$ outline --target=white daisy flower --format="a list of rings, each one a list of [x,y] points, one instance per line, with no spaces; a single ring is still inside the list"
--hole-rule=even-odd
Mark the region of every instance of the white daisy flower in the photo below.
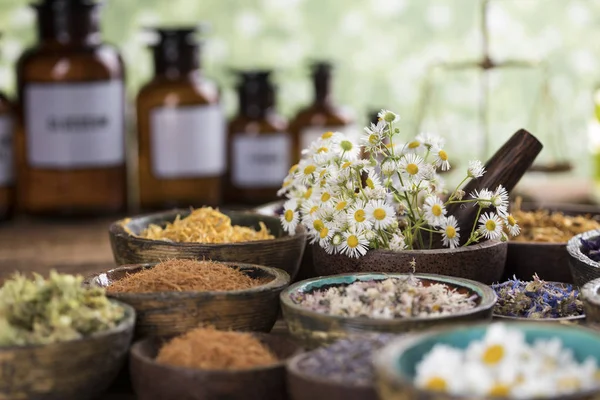
[[[442,239],[443,245],[451,248],[455,248],[459,246],[460,242],[460,237],[458,223],[457,219],[451,215],[445,219],[441,226],[439,231],[442,235]]]
[[[434,195],[431,195],[426,197],[423,205],[424,215],[427,222],[430,226],[440,226],[445,222],[446,218],[445,216],[447,212],[443,203],[440,198]]]
[[[330,242],[330,246],[324,249],[329,252],[331,252],[328,254],[335,254],[341,252],[341,248],[344,242],[344,237],[341,233],[337,232],[333,234],[333,235]]]
[[[482,214],[477,222],[480,224],[479,230],[482,235],[486,238],[492,240],[498,240],[502,238],[503,228],[503,223],[501,218],[495,213],[490,212]]]
[[[509,196],[507,190],[500,184],[493,193],[491,197],[491,204],[495,207],[498,214],[502,215],[506,214],[509,204]]]
[[[420,143],[428,148],[432,148],[434,147],[439,148],[443,147],[445,142],[443,138],[435,134],[427,132],[423,132],[416,136],[416,141],[419,141]]]
[[[382,163],[380,168],[383,175],[388,176],[388,177],[393,175],[394,174],[395,174],[398,169],[398,165],[395,161],[391,159],[387,159]]]
[[[412,141],[405,144],[401,147],[400,152],[402,154],[415,154],[425,150],[425,145],[420,141],[416,139]]]
[[[297,211],[298,204],[296,199],[290,199],[284,203],[283,213],[280,217],[281,224],[284,230],[289,233],[295,233],[299,220],[299,215]]]
[[[502,219],[504,219],[504,223],[508,231],[508,234],[513,237],[518,236],[520,233],[520,228],[516,220],[513,215],[509,214],[508,214]]]
[[[335,153],[341,155],[344,159],[351,160],[356,160],[360,152],[360,146],[352,140],[346,137],[343,137],[338,141],[332,144],[332,148]]]
[[[389,249],[393,251],[401,251],[406,249],[405,237],[400,233],[395,233],[392,237],[389,242]]]
[[[340,248],[340,252],[345,255],[352,258],[358,258],[361,256],[365,255],[368,250],[368,241],[365,236],[363,231],[354,227],[350,227],[347,231],[343,233],[343,241]]]
[[[319,245],[327,251],[326,247],[330,246],[330,241],[333,235],[337,228],[336,224],[332,222],[326,222],[323,227],[319,233]]]
[[[492,200],[493,192],[487,189],[482,189],[480,190],[474,190],[470,195],[472,198],[477,200],[477,201],[474,205],[476,204],[483,208],[487,208],[491,206],[492,204]]]
[[[297,169],[296,174],[302,184],[307,185],[314,183],[320,171],[318,171],[318,166],[310,160],[304,160],[299,163],[298,171]]]
[[[395,123],[400,121],[400,116],[388,110],[382,109],[378,114],[378,118],[388,123]]]
[[[387,125],[385,121],[380,120],[375,124],[371,123],[371,127],[364,127],[366,134],[360,139],[364,143],[364,147],[369,151],[374,152],[381,150],[380,149],[384,146],[385,132]]]
[[[413,182],[417,182],[423,179],[423,175],[425,167],[423,166],[425,165],[423,160],[420,156],[413,154],[406,154],[400,159],[399,164],[399,168],[405,176],[406,176]]]
[[[385,229],[393,223],[395,219],[395,212],[393,208],[382,200],[370,200],[365,209],[368,217],[372,222],[375,229]]]
[[[447,152],[440,147],[433,147],[431,151],[435,158],[434,160],[434,164],[435,166],[443,171],[448,171],[451,167],[450,163],[448,160],[448,156]]]
[[[319,209],[319,205],[318,205],[312,200],[303,201],[300,207],[300,211],[302,215],[302,220],[303,222],[313,217],[315,214]]]
[[[469,177],[474,178],[478,178],[484,175],[485,173],[485,169],[482,163],[478,160],[472,160],[470,161],[469,161],[467,173]]]
[[[372,225],[372,221],[368,217],[367,213],[365,209],[365,204],[362,202],[356,202],[353,206],[348,209],[347,216],[347,221],[351,226],[355,226],[363,230],[371,229]]]
[[[364,182],[366,186],[366,188],[374,190],[376,187],[380,187],[382,186],[380,177],[378,175],[373,169],[369,169],[368,171],[367,169],[367,177]]]

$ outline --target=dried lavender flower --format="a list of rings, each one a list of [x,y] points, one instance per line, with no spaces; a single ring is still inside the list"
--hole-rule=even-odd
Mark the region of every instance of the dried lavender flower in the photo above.
[[[515,278],[506,282],[492,285],[498,297],[494,310],[494,314],[505,316],[537,319],[546,318],[560,318],[583,315],[583,304],[580,298],[579,291],[568,284],[560,284],[541,280],[536,273],[533,277],[533,281],[525,282]]]
[[[363,317],[379,319],[385,319],[449,315],[466,310],[474,308],[479,298],[476,294],[466,294],[460,293],[455,289],[440,283],[433,283],[426,285],[419,279],[411,275],[406,277],[378,279],[362,281],[356,281],[350,284],[342,284],[324,289],[319,289],[309,292],[297,293],[291,298],[295,303],[316,312],[345,317]]]
[[[600,236],[596,236],[598,237],[593,237],[588,239],[580,238],[581,245],[581,249],[582,253],[592,260],[600,263]]]

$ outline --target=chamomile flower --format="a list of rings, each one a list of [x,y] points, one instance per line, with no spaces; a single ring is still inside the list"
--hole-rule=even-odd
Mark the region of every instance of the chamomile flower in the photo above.
[[[320,231],[318,236],[319,238],[319,245],[324,248],[326,248],[330,243],[330,241],[333,235],[337,229],[337,225],[333,222],[326,222],[323,227]]]
[[[378,114],[378,118],[388,123],[395,123],[400,121],[400,116],[388,110],[382,109]]]
[[[504,218],[503,219],[504,224],[507,230],[509,235],[513,237],[518,236],[520,233],[520,228],[517,221],[512,214],[506,214]]]
[[[302,215],[302,220],[303,222],[313,217],[319,209],[319,205],[312,200],[303,201],[300,207],[300,211]]]
[[[424,150],[425,148],[424,144],[420,141],[416,139],[414,140],[409,142],[403,145],[400,149],[400,153],[403,154],[415,154],[420,152]]]
[[[424,213],[425,218],[428,224],[432,226],[440,226],[445,222],[446,218],[445,216],[447,212],[443,203],[441,199],[434,195],[430,195],[425,198],[423,207]]]
[[[434,148],[439,148],[443,147],[444,143],[444,139],[437,135],[427,132],[423,132],[416,136],[416,141],[418,141],[424,146],[429,149]]]
[[[501,218],[495,213],[491,212],[482,214],[478,220],[479,226],[479,232],[486,238],[492,240],[498,240],[502,238],[503,230],[503,223]]]
[[[372,222],[375,229],[379,230],[381,229],[385,229],[393,223],[395,219],[395,212],[393,208],[384,201],[380,200],[370,200],[365,209],[368,217]]]
[[[496,209],[497,213],[502,216],[507,213],[509,202],[509,196],[507,190],[500,184],[493,193],[490,199],[492,204]]]
[[[470,178],[478,178],[484,175],[485,171],[485,169],[482,163],[478,160],[473,160],[469,161],[467,173]]]
[[[414,154],[406,154],[400,159],[399,164],[399,168],[401,172],[413,182],[418,182],[423,178],[424,168],[424,163],[423,159],[419,156]]]
[[[297,211],[298,202],[294,199],[290,199],[284,203],[283,213],[280,217],[281,224],[284,230],[289,233],[295,233],[299,220],[299,215]]]
[[[389,177],[396,173],[397,169],[398,171],[398,166],[397,162],[391,159],[386,159],[381,165],[381,171],[384,175]]]
[[[474,190],[470,195],[473,199],[477,200],[475,204],[474,205],[476,204],[483,208],[487,208],[491,206],[492,204],[492,200],[493,192],[487,189],[482,189],[480,190]]]
[[[345,255],[352,258],[358,258],[361,256],[365,255],[368,250],[368,241],[365,236],[364,231],[356,228],[357,227],[350,227],[347,231],[343,233],[343,241],[340,248],[340,252]]]
[[[299,179],[302,184],[307,185],[314,183],[320,171],[318,171],[318,167],[316,164],[309,161],[302,161],[299,165],[298,171],[296,173]]]
[[[442,234],[442,242],[444,246],[451,248],[455,248],[459,246],[460,241],[460,237],[458,223],[457,219],[451,215],[446,218],[441,225],[439,232]]]
[[[343,157],[348,160],[356,160],[360,152],[360,146],[352,140],[348,138],[344,137],[332,144],[332,148],[335,152]]]
[[[366,135],[364,135],[361,139],[366,150],[371,152],[375,152],[379,150],[384,146],[385,132],[387,126],[386,121],[380,120],[375,124],[371,123],[371,126],[365,128]]]
[[[347,216],[347,221],[351,226],[355,226],[360,229],[365,230],[371,229],[373,223],[368,217],[367,212],[365,209],[365,203],[358,201],[352,206],[348,209]]]
[[[405,237],[400,233],[395,233],[392,237],[389,242],[389,249],[393,251],[401,251],[406,249]]]
[[[435,158],[434,160],[434,164],[435,166],[443,171],[447,171],[449,170],[451,166],[449,161],[447,152],[440,147],[433,147],[431,151]]]

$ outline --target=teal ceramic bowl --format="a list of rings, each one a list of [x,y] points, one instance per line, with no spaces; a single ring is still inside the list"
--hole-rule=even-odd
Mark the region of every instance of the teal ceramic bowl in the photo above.
[[[403,278],[410,275],[399,273],[357,273],[355,274],[343,274],[309,279],[292,285],[280,293],[283,315],[291,335],[306,348],[312,348],[331,343],[339,339],[362,334],[375,332],[390,333],[402,333],[464,322],[483,320],[491,320],[493,308],[497,299],[495,292],[489,286],[482,283],[466,279],[432,274],[414,274],[415,277],[427,283],[441,283],[457,289],[460,293],[471,294],[476,294],[478,298],[477,305],[472,309],[451,315],[407,318],[383,319],[378,319],[363,317],[345,317],[331,315],[310,310],[296,303],[293,299],[302,293],[306,293],[323,288],[334,286],[347,285],[357,281],[383,280],[389,278]]]
[[[376,371],[376,385],[381,400],[404,400],[408,399],[429,400],[473,400],[474,396],[454,396],[431,392],[416,388],[413,382],[415,375],[415,367],[436,344],[445,344],[465,349],[471,341],[482,339],[489,325],[485,324],[473,324],[464,326],[407,336],[396,340],[380,350],[374,357],[374,364]],[[510,329],[520,329],[525,333],[526,341],[530,343],[537,339],[546,339],[556,337],[562,340],[565,347],[572,349],[575,356],[579,362],[590,356],[595,357],[600,366],[600,333],[590,329],[572,325],[554,325],[525,322],[517,322],[510,324]],[[583,392],[567,396],[558,396],[545,399],[578,400],[595,400],[600,399],[600,390]]]

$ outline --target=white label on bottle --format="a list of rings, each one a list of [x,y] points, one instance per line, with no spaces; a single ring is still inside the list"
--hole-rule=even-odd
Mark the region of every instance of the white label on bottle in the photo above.
[[[42,83],[28,84],[24,91],[24,97],[28,161],[33,167],[62,168],[102,167],[122,164],[124,160],[124,121],[123,86],[121,81],[110,81],[79,83]]]
[[[243,134],[234,135],[232,143],[232,182],[236,187],[247,188],[261,188],[280,187],[288,172],[291,161],[291,139],[288,133],[272,133],[259,135]]]
[[[358,140],[359,131],[355,125],[346,125],[344,126],[326,126],[310,127],[303,129],[300,133],[300,151],[309,147],[313,142],[323,135],[326,131],[339,132],[345,134],[349,138],[354,140]]]
[[[8,116],[0,116],[0,186],[5,186],[13,183],[14,175],[13,140],[13,127],[14,127],[12,118]]]
[[[211,176],[218,176],[224,173],[226,166],[226,143],[224,121],[224,117],[219,105],[164,107],[154,109],[151,114],[151,155],[153,163],[153,174],[158,178],[172,179],[177,178]]]

